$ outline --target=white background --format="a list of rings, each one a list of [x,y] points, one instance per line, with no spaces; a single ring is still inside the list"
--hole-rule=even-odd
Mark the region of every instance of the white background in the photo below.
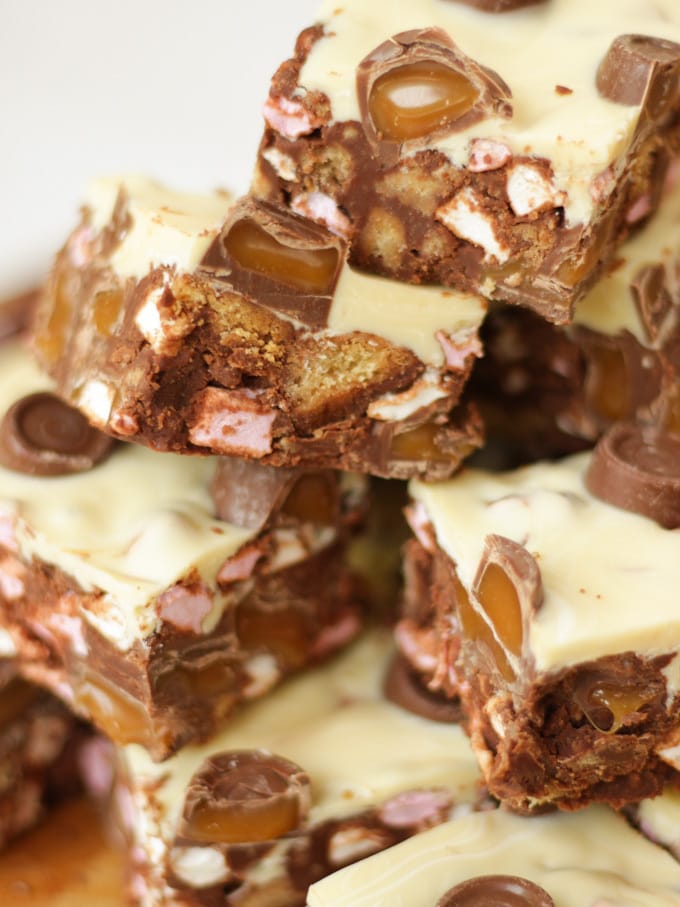
[[[137,172],[150,174],[178,189],[202,191],[221,186],[246,191],[262,126],[261,109],[273,71],[291,54],[298,31],[313,23],[318,0],[107,0],[0,0],[0,296],[26,289],[39,282],[76,219],[87,181],[98,175]]]

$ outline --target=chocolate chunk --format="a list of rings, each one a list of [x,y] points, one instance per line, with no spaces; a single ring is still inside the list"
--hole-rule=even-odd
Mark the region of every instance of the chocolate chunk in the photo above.
[[[335,526],[340,518],[340,507],[337,474],[332,470],[312,471],[267,466],[257,463],[226,457],[219,460],[211,485],[211,491],[218,517],[233,524],[258,531],[279,512],[283,520]]]
[[[188,840],[204,843],[245,844],[274,840],[296,829],[305,817],[310,804],[310,780],[306,773],[294,763],[277,755],[257,750],[245,750],[221,753],[207,759],[193,777],[185,799],[183,814],[182,836]]]
[[[392,660],[384,681],[384,691],[385,697],[399,706],[417,715],[439,723],[457,723],[463,718],[459,701],[431,691],[424,686],[403,656],[396,655]]]
[[[469,879],[457,885],[444,894],[437,902],[436,907],[506,907],[555,907],[553,898],[541,887],[529,880],[518,876],[500,875],[485,875]]]
[[[109,454],[114,443],[112,439],[90,426],[84,417],[76,410],[48,391],[29,395],[16,402],[6,413],[0,427],[0,463],[9,469],[34,475],[53,476],[81,472],[92,468]]]
[[[289,492],[299,474],[299,470],[266,466],[254,462],[225,457],[219,459],[211,485],[211,493],[218,518],[234,525],[257,531],[261,530]]]
[[[456,2],[461,2],[485,12],[490,12],[495,13],[512,11],[527,6],[545,2],[545,0],[456,0]]]
[[[460,50],[443,29],[429,28],[399,33],[381,44],[361,61],[357,69],[356,85],[363,126],[368,140],[386,164],[397,160],[400,148],[421,147],[433,137],[464,129],[476,122],[490,116],[512,117],[511,89],[498,74],[478,63]]]
[[[635,106],[643,105],[648,117],[656,121],[666,117],[670,111],[677,108],[680,101],[680,45],[664,39],[639,35],[621,35],[612,42],[597,71],[596,84],[599,92],[606,98],[618,103]]]
[[[0,341],[22,332],[27,328],[39,298],[39,290],[33,290],[22,294],[5,299],[0,302]]]
[[[649,339],[652,343],[656,342],[664,322],[673,305],[672,299],[666,285],[666,272],[661,264],[645,266],[636,276],[630,287],[637,307],[640,318]]]
[[[593,495],[617,507],[650,517],[666,529],[680,528],[680,437],[666,433],[655,427],[618,423],[602,438],[595,449],[585,480],[586,485]]]
[[[346,254],[346,243],[322,226],[274,204],[245,197],[235,206],[220,232],[202,259],[199,268],[215,281],[226,283],[237,291],[247,295],[259,304],[288,315],[314,328],[320,328],[326,325],[332,297]]]

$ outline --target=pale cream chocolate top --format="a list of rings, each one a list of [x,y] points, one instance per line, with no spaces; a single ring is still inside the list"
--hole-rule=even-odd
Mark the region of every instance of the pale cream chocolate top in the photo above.
[[[140,279],[152,269],[161,265],[174,266],[181,270],[191,271],[200,261],[218,232],[230,208],[231,200],[227,192],[208,194],[192,194],[171,190],[143,176],[128,175],[98,179],[89,186],[86,201],[94,229],[100,230],[110,221],[120,188],[124,187],[128,197],[127,210],[132,220],[131,227],[111,257],[111,265],[119,276]]]
[[[445,30],[464,53],[498,73],[511,87],[514,116],[509,120],[493,117],[432,141],[430,147],[443,151],[457,166],[467,164],[471,139],[486,138],[505,143],[513,153],[548,158],[554,169],[556,190],[567,192],[565,209],[569,226],[591,220],[595,206],[590,193],[591,180],[613,163],[618,165],[627,150],[638,121],[640,107],[613,103],[601,97],[595,85],[596,70],[614,38],[622,34],[640,34],[680,41],[680,4],[673,0],[555,0],[503,15],[489,15],[452,0],[346,0],[323,0],[317,20],[325,25],[328,36],[315,43],[298,80],[303,89],[322,91],[329,97],[334,121],[360,120],[355,81],[357,63],[383,42],[399,32],[436,26]],[[571,89],[571,94],[556,93],[557,85]]]
[[[680,652],[680,611],[677,604],[677,591],[680,586],[680,532],[666,530],[650,519],[612,506],[590,495],[583,482],[590,456],[582,453],[557,463],[541,463],[507,473],[491,473],[466,468],[451,481],[429,485],[414,480],[409,486],[412,496],[423,504],[435,530],[438,544],[455,562],[462,582],[469,590],[481,559],[486,535],[499,534],[521,544],[536,558],[543,582],[545,601],[530,624],[530,644],[539,672],[630,650],[649,655]]]
[[[615,334],[627,330],[644,345],[650,345],[638,312],[630,287],[641,270],[647,266],[660,265],[665,267],[669,284],[677,293],[680,280],[680,178],[674,187],[667,193],[654,217],[646,225],[621,247],[612,267],[595,285],[576,307],[574,322],[602,333]]]
[[[462,340],[474,336],[486,312],[486,303],[479,297],[436,286],[416,286],[365,274],[345,266],[342,272],[334,294],[328,320],[328,328],[335,333],[361,331],[378,335],[397,345],[411,349],[424,363],[439,367],[444,364],[444,352],[435,335],[440,331]]]
[[[264,749],[291,760],[308,772],[313,787],[309,824],[356,814],[405,790],[443,788],[451,791],[457,803],[470,803],[478,797],[479,772],[466,737],[459,725],[435,723],[405,711],[381,697],[382,680],[393,648],[389,632],[374,630],[332,661],[293,679],[231,718],[227,727],[204,744],[190,744],[162,764],[152,762],[145,749],[134,744],[121,750],[134,791],[142,791],[134,799],[145,812],[146,835],[157,835],[169,842],[174,837],[190,780],[206,758],[221,752],[239,749]],[[145,809],[145,790],[154,797]]]
[[[642,831],[654,841],[673,850],[676,856],[680,855],[680,791],[669,789],[659,797],[643,800],[637,807],[636,814]]]
[[[491,874],[516,875],[543,887],[559,907],[675,907],[680,904],[680,867],[669,855],[634,832],[621,817],[603,807],[592,806],[581,812],[528,818],[515,816],[500,810],[472,814],[431,829],[392,848],[339,871],[312,886],[308,894],[308,907],[435,907],[438,899],[450,888],[470,878]]]
[[[152,599],[194,568],[212,583],[223,560],[235,553],[253,532],[216,520],[209,488],[216,460],[156,452],[134,445],[116,446],[109,458],[89,471],[69,476],[35,477],[0,467],[0,517],[16,523],[15,530],[21,554],[28,559],[34,556],[52,564],[74,577],[85,590],[99,589],[107,593],[97,616],[84,614],[123,648],[154,630],[158,620]],[[19,343],[5,344],[0,351],[0,415],[17,399],[32,392],[50,389],[50,380],[40,373],[25,349]]]

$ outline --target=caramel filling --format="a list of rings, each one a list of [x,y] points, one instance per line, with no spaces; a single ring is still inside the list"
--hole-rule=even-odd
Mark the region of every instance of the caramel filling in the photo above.
[[[300,667],[308,660],[309,644],[305,622],[302,615],[293,608],[282,608],[274,610],[265,610],[249,603],[247,599],[236,609],[236,632],[242,646],[250,650],[264,650],[272,652],[285,667],[292,669]]]
[[[157,734],[152,727],[149,717],[141,704],[128,694],[100,676],[88,674],[81,683],[76,696],[76,705],[84,709],[92,718],[93,722],[119,745],[136,743],[152,748],[157,742]]]
[[[230,802],[225,800],[212,804],[208,803],[199,805],[186,821],[185,835],[198,842],[215,842],[231,844],[260,842],[277,839],[297,827],[300,821],[299,805],[295,797],[275,797],[259,800],[255,796],[251,799]]]
[[[336,497],[332,483],[323,474],[308,474],[300,477],[292,487],[282,507],[282,512],[302,522],[309,522],[321,525],[334,525],[336,521]]]
[[[596,235],[590,244],[579,258],[567,258],[560,266],[557,271],[557,277],[566,287],[574,287],[589,275],[597,264],[608,237],[608,224],[602,222],[596,229]]]
[[[460,624],[465,637],[476,643],[482,643],[486,648],[493,661],[495,667],[506,682],[510,683],[514,681],[516,676],[505,651],[494,634],[491,627],[484,618],[473,606],[466,591],[456,576],[453,584]]]
[[[427,423],[394,436],[390,446],[390,456],[395,459],[416,460],[447,460],[451,458],[440,449],[436,441],[436,435],[438,431],[438,425],[431,423]]]
[[[95,296],[93,303],[93,314],[95,326],[98,333],[107,336],[111,334],[119,318],[123,305],[123,292],[119,289],[112,289],[98,292]]]
[[[55,283],[52,309],[47,323],[42,331],[36,336],[36,346],[48,365],[54,363],[60,358],[64,351],[71,313],[71,302],[67,291],[68,281],[68,275],[60,274]]]
[[[612,682],[585,680],[575,689],[575,698],[583,710],[587,719],[597,730],[607,733],[614,733],[620,729],[628,718],[635,714],[648,703],[649,697],[633,685],[620,686]]]
[[[589,364],[586,385],[587,401],[596,416],[608,422],[614,422],[625,418],[629,411],[628,375],[624,358],[621,350],[601,345],[589,350]]]
[[[296,248],[284,245],[251,219],[246,218],[234,224],[224,240],[226,251],[242,268],[262,274],[276,281],[289,285],[302,292],[323,293],[328,291],[338,266],[338,251],[332,248],[312,249]]]
[[[375,130],[383,139],[400,142],[425,136],[452,125],[472,108],[479,96],[479,91],[466,76],[440,63],[428,61],[421,61],[394,68],[379,77],[373,84],[368,103],[369,111]]]
[[[517,657],[521,654],[523,635],[521,605],[514,583],[503,569],[496,562],[487,564],[477,590],[477,597],[497,635],[504,647]]]

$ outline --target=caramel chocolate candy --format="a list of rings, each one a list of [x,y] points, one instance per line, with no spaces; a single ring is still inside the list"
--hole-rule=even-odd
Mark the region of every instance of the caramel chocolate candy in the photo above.
[[[649,517],[668,530],[680,527],[680,438],[653,427],[619,422],[602,438],[595,449],[586,477],[586,485],[593,495],[617,507]]]
[[[105,458],[110,452],[114,443],[112,439],[90,426],[84,417],[76,410],[50,392],[39,392],[24,397],[16,402],[6,413],[0,427],[0,463],[9,469],[34,475],[53,476],[80,472],[90,469]]]
[[[384,691],[385,697],[404,709],[429,720],[441,723],[455,723],[460,721],[462,717],[461,707],[457,699],[452,699],[440,693],[436,693],[427,689],[414,671],[410,669],[407,660],[402,655],[395,655],[390,664],[384,682]]]
[[[485,12],[495,13],[513,11],[527,6],[545,2],[545,0],[457,0],[457,2],[461,2]]]
[[[243,750],[218,754],[206,760],[193,778],[184,803],[182,835],[189,840],[202,843],[245,844],[275,840],[298,827],[308,811],[310,799],[310,781],[306,773],[292,762],[274,754],[255,750]]]
[[[527,628],[532,616],[542,604],[543,590],[540,571],[535,560],[523,546],[504,536],[490,535],[485,538],[485,549],[473,584],[472,595],[468,596],[461,584],[455,591],[458,611],[465,638],[477,644],[481,643],[492,663],[491,667],[502,675],[507,682],[512,682],[518,674],[519,665],[524,653]]]
[[[436,907],[505,907],[555,907],[553,898],[541,887],[529,880],[518,876],[500,875],[483,875],[464,881],[448,891],[437,901]]]
[[[642,323],[648,338],[652,343],[656,343],[658,339],[667,317],[673,308],[673,300],[666,284],[666,272],[664,267],[660,264],[646,266],[637,273],[631,286],[633,297]]]
[[[277,311],[282,312],[314,328],[326,326],[332,296],[346,255],[346,243],[318,224],[271,203],[245,197],[235,206],[221,231],[206,252],[199,267],[215,280],[226,282],[237,291],[250,296],[259,303]]]
[[[613,41],[597,71],[596,84],[599,92],[606,98],[615,102],[634,106],[643,105],[649,118],[653,120],[665,120],[680,104],[680,45],[672,41],[641,35],[621,35]]]
[[[432,137],[463,129],[488,116],[512,117],[511,90],[499,75],[468,57],[456,46],[445,31],[439,28],[429,28],[399,33],[380,45],[361,61],[357,69],[357,91],[363,126],[369,141],[382,157],[396,160],[400,147],[412,145],[416,147]]]

